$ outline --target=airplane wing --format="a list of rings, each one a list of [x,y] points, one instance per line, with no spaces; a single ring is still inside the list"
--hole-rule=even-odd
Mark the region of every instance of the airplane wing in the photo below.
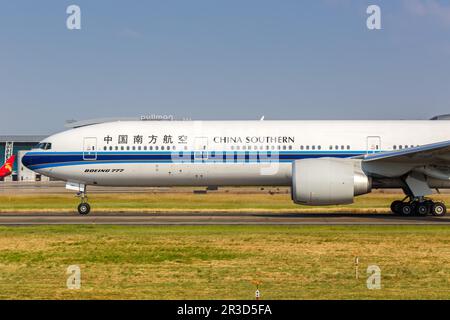
[[[393,151],[370,154],[363,156],[363,162],[368,163],[410,163],[440,165],[450,165],[450,140],[441,142],[416,147]]]
[[[386,177],[390,178],[401,177],[412,172],[420,173],[435,179],[449,181],[450,179],[450,140],[441,142],[410,148],[400,150],[376,153],[361,156],[356,159],[362,159],[362,166],[367,173],[373,176]]]

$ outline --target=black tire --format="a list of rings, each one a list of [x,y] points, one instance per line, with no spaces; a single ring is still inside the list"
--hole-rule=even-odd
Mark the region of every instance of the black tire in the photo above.
[[[81,203],[78,207],[78,213],[81,215],[85,215],[89,214],[90,210],[91,209],[89,204],[87,203]]]
[[[390,205],[391,211],[395,214],[400,214],[401,212],[401,207],[403,203],[403,202],[399,200],[395,200],[397,201],[392,202],[391,207]]]
[[[430,210],[429,205],[424,202],[417,204],[415,210],[416,214],[420,216],[427,216]]]
[[[401,207],[401,214],[404,216],[412,216],[414,212],[413,206],[412,205],[408,203],[403,203]]]
[[[445,216],[447,210],[445,204],[440,202],[437,202],[433,204],[432,209],[432,214],[439,217],[441,216]]]

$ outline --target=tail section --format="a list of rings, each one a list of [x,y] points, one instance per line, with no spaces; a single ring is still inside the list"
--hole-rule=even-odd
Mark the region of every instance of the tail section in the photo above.
[[[15,155],[12,155],[5,163],[0,169],[0,178],[3,178],[10,175],[12,173],[15,160]]]

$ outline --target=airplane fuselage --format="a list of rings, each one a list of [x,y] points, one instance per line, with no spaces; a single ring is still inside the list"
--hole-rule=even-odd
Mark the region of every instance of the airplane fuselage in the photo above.
[[[49,137],[41,145],[24,156],[23,163],[29,168],[39,173],[61,180],[89,185],[116,186],[218,186],[271,185],[290,186],[292,181],[292,162],[299,159],[328,157],[335,158],[350,158],[377,152],[405,149],[450,139],[450,121],[421,121],[130,121],[105,123],[72,129]],[[447,187],[441,183],[439,187]]]

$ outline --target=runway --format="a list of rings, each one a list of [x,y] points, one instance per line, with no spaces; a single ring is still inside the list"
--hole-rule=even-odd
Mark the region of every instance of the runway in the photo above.
[[[302,214],[295,213],[289,214],[251,213],[163,213],[154,214],[122,213],[97,214],[93,213],[86,216],[81,216],[75,213],[71,214],[3,213],[0,216],[0,225],[7,226],[56,225],[137,225],[141,226],[152,225],[450,225],[450,216],[438,218],[432,216],[424,217],[403,217],[390,214],[366,214],[342,213],[336,214],[324,213]]]

